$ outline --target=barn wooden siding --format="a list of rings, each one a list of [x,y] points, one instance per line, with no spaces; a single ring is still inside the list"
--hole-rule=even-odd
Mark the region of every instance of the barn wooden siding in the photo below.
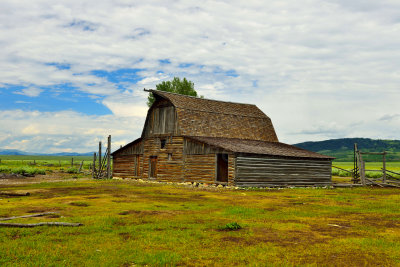
[[[121,156],[114,156],[113,159],[113,177],[134,178],[140,178],[141,176],[141,163],[143,156],[141,155],[125,155]]]
[[[191,140],[185,137],[184,142],[184,154],[191,155],[200,155],[220,153],[229,153],[224,150],[217,147],[215,147],[196,141]]]
[[[175,108],[171,104],[167,105],[166,103],[162,102],[160,107],[160,103],[156,103],[156,106],[152,107],[149,111],[145,124],[142,137],[149,137],[154,135],[163,134],[172,134],[177,133],[176,115]]]
[[[142,154],[143,154],[143,142],[136,142],[138,143],[133,143],[129,145],[126,146],[113,155],[114,159],[116,157],[127,155]]]
[[[138,139],[113,153],[113,176],[117,177],[130,178],[139,178],[141,174],[140,170],[141,166],[141,163],[143,155],[143,142],[139,139]]]
[[[230,154],[228,154],[228,185],[235,185],[235,178],[236,171],[235,173],[236,163],[236,155],[232,153]]]
[[[216,181],[216,161],[217,163],[216,154],[221,153],[228,154],[228,184],[232,185],[234,184],[235,166],[235,155],[232,153],[219,148],[185,138],[184,141],[184,147],[183,149],[185,157],[185,167],[184,171],[185,175],[185,181],[191,182],[210,183],[220,183]]]
[[[295,186],[325,186],[331,184],[331,160],[326,160],[290,158],[280,158],[264,156],[238,155],[236,158],[236,172],[235,183],[237,186],[254,187],[271,187],[292,185]]]
[[[203,155],[185,155],[185,165],[184,169],[185,177],[184,177],[186,182],[214,183],[215,179],[215,154],[207,154]]]
[[[149,179],[150,156],[157,156],[157,174],[156,180],[161,181],[169,181],[182,182],[184,178],[183,175],[183,167],[184,163],[183,150],[183,137],[176,137],[167,136],[163,137],[158,137],[146,138],[144,142],[143,167],[143,178]],[[167,140],[164,148],[161,148],[161,140],[163,139]],[[170,156],[167,154],[171,154]]]

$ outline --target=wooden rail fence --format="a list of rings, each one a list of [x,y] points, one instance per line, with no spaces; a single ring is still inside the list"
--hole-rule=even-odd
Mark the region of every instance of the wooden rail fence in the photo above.
[[[98,154],[94,153],[93,158],[92,177],[96,179],[102,179],[106,178],[109,179],[112,177],[111,168],[111,135],[109,135],[108,138],[107,143],[107,147],[105,152],[103,156],[102,153],[102,143],[100,140],[99,145],[99,149]]]
[[[400,175],[400,174],[392,171],[387,170],[386,165],[386,157],[387,153],[386,151],[380,152],[363,152],[358,149],[357,144],[354,144],[354,167],[352,171],[345,170],[352,173],[352,180],[354,184],[360,184],[364,186],[369,185],[374,185],[382,187],[400,187],[400,180],[393,174]],[[363,155],[382,155],[382,167],[380,170],[366,169],[365,166],[365,162],[363,159]],[[378,178],[366,178],[366,172],[368,171],[382,172],[382,176]],[[339,169],[341,168],[335,167]]]

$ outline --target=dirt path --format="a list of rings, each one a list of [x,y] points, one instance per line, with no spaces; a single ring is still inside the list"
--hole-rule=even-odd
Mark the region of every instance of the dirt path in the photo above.
[[[53,182],[68,181],[79,180],[79,181],[92,179],[89,177],[80,178],[78,179],[73,177],[75,176],[70,174],[64,173],[50,173],[52,174],[41,175],[37,175],[33,177],[16,176],[11,175],[3,177],[0,178],[0,187],[3,186],[12,185],[27,184],[31,184],[47,182]]]

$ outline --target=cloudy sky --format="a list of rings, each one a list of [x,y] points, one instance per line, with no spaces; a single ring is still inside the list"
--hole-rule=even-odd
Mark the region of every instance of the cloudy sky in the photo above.
[[[290,143],[348,137],[364,137],[386,139],[400,139],[400,0],[357,0],[251,1],[132,1],[72,0],[64,1],[34,0],[28,1],[2,0],[0,6],[0,149],[19,149],[32,152],[94,151],[98,141],[112,135],[114,149],[139,137],[143,126],[147,109],[145,88],[154,88],[157,83],[175,77],[185,77],[194,82],[198,93],[212,99],[256,104],[271,118],[281,142]]]

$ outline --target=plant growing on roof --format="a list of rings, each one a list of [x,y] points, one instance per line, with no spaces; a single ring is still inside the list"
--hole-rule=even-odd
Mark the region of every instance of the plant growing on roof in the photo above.
[[[197,97],[198,95],[195,89],[194,88],[194,83],[184,78],[182,80],[178,77],[174,77],[172,81],[164,81],[156,85],[156,90],[164,91],[174,93],[191,96]],[[154,103],[155,99],[152,93],[149,93],[147,104],[149,107]],[[200,96],[201,98],[204,96]]]

